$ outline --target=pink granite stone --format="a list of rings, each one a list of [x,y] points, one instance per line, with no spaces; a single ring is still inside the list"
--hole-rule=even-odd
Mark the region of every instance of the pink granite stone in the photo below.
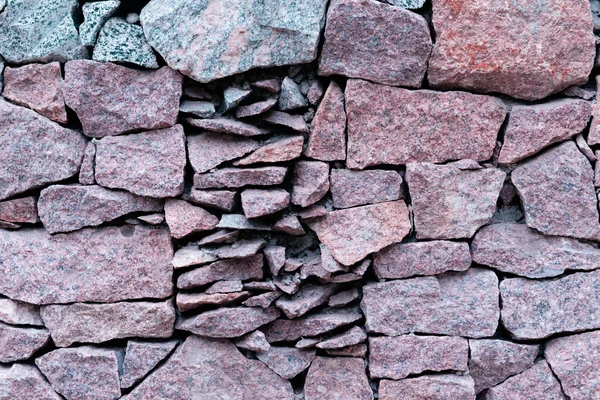
[[[175,319],[175,310],[171,300],[157,302],[121,302],[106,304],[75,303],[67,305],[55,305],[43,306],[41,310],[41,316],[50,332],[54,343],[60,347],[67,347],[74,343],[100,343],[115,339],[132,337],[153,338],[167,338],[172,335]]]
[[[108,302],[144,298],[163,298],[169,296],[173,289],[172,279],[173,269],[171,262],[173,252],[170,236],[167,230],[138,226],[87,228],[76,232],[51,236],[42,229],[23,230],[11,232],[0,229],[0,293],[13,299],[35,304],[70,303],[79,301]]]
[[[591,116],[591,106],[589,102],[581,100],[561,99],[537,105],[517,105],[512,107],[504,136],[504,141],[497,161],[502,164],[508,164],[515,163],[537,153],[544,148],[552,144],[566,140],[585,130]]]
[[[395,337],[369,337],[369,369],[371,378],[402,379],[410,375],[417,374],[427,371],[467,371],[467,364],[469,351],[467,339],[456,337],[419,336],[411,335],[402,335]]]
[[[340,400],[373,400],[373,394],[365,371],[364,360],[356,358],[341,357],[337,358],[317,357],[313,362],[308,372],[304,388],[305,400],[319,400],[323,399]]]
[[[469,372],[475,383],[475,391],[477,393],[501,383],[511,376],[518,374],[532,366],[538,353],[539,346],[513,343],[508,341],[493,339],[469,339],[470,354],[469,365]]]
[[[312,127],[305,152],[305,156],[323,161],[345,160],[346,156],[346,114],[344,108],[344,94],[339,85],[332,80],[320,104],[312,121]]]
[[[55,182],[67,179],[77,174],[81,165],[86,145],[85,139],[79,132],[64,128],[29,109],[13,105],[0,99],[0,201],[19,193]]]
[[[174,269],[179,269],[195,265],[201,265],[210,263],[217,260],[217,257],[211,254],[204,249],[199,249],[195,244],[191,244],[181,248],[175,252],[172,260],[172,264]]]
[[[379,279],[392,279],[405,278],[417,275],[435,275],[449,271],[466,271],[471,265],[471,256],[468,243],[464,242],[440,241],[435,241],[394,244],[374,254],[373,270]]]
[[[324,43],[319,62],[319,75],[340,75],[368,80],[379,83],[407,87],[420,87],[425,75],[432,45],[429,29],[426,21],[422,16],[399,7],[395,7],[372,0],[333,0],[328,9]]]
[[[41,318],[38,306],[6,298],[2,298],[0,301],[0,321],[8,324],[17,325],[45,326]]]
[[[176,297],[176,302],[178,310],[181,312],[192,310],[206,306],[218,306],[240,301],[249,297],[250,293],[245,291],[239,291],[241,292],[229,293],[217,293],[213,294],[199,293],[183,293],[179,292]]]
[[[328,214],[328,209],[324,206],[320,204],[315,204],[304,209],[298,212],[298,215],[302,222],[307,222],[324,216]]]
[[[263,114],[262,119],[266,122],[274,125],[286,127],[298,132],[303,133],[309,133],[310,129],[301,115],[291,115],[287,113],[273,110]]]
[[[35,360],[37,366],[46,377],[54,390],[70,400],[96,399],[101,400],[114,400],[121,397],[119,378],[119,363],[116,351],[109,349],[98,348],[87,346],[74,348],[58,349],[43,355]]]
[[[125,400],[174,399],[216,399],[293,400],[294,396],[291,384],[273,372],[260,361],[248,359],[242,355],[230,341],[212,339],[191,335],[186,340],[165,363],[152,373],[129,394],[121,398]]]
[[[116,137],[106,137],[96,142],[95,177],[99,185],[111,188],[125,189],[138,195],[150,197],[171,197],[180,195],[183,191],[184,185],[184,171],[186,163],[185,136],[180,124],[170,128]]]
[[[135,340],[131,340],[127,342],[120,381],[121,388],[128,388],[134,385],[140,381],[160,362],[169,356],[178,344],[178,340],[172,340],[161,342],[154,342]]]
[[[15,363],[8,366],[0,365],[0,398],[8,400],[28,400],[32,399],[41,400],[61,400],[63,398],[57,394],[36,367],[32,365]]]
[[[181,319],[177,321],[176,326],[178,330],[188,331],[201,336],[220,338],[232,338],[239,337],[275,320],[280,316],[280,311],[274,307],[265,308],[247,307],[223,307],[204,312],[198,315]]]
[[[593,66],[595,54],[595,43],[589,3],[577,0],[549,0],[541,7],[527,0],[519,0],[512,4],[487,0],[468,0],[457,3],[453,0],[434,0],[433,5],[433,27],[436,33],[436,43],[429,62],[428,79],[431,86],[444,89],[463,88],[470,91],[503,93],[521,99],[536,100],[561,91],[570,86],[582,84],[586,82]]]
[[[241,166],[259,163],[275,163],[289,161],[297,158],[301,156],[304,140],[303,136],[292,136],[270,142],[259,148],[249,155],[242,159],[234,162],[233,165],[237,166]]]
[[[286,250],[285,247],[276,245],[268,245],[263,251],[270,271],[273,276],[278,275],[285,262],[285,254]]]
[[[316,347],[320,349],[339,349],[348,347],[356,345],[363,342],[367,340],[367,335],[363,328],[355,326],[346,331],[333,336],[316,344],[315,348]]]
[[[359,297],[358,288],[353,288],[346,291],[340,292],[336,294],[331,296],[328,301],[328,305],[331,307],[341,307],[345,306],[358,299]]]
[[[191,135],[187,136],[187,143],[188,157],[195,172],[200,173],[206,172],[223,163],[243,156],[259,147],[259,143],[255,140],[237,136],[218,133],[207,132],[199,135]]]
[[[281,83],[280,79],[274,78],[270,79],[266,79],[257,81],[250,84],[251,86],[259,89],[264,90],[269,93],[275,94],[279,92],[281,88]]]
[[[290,296],[280,297],[275,301],[275,305],[290,319],[296,318],[305,314],[312,309],[325,303],[334,292],[336,288],[334,285],[327,285],[305,284],[294,295]]]
[[[19,105],[29,108],[54,121],[63,124],[67,124],[67,115],[62,90],[62,81],[61,68],[59,62],[54,62],[46,64],[30,64],[15,68],[7,67],[4,72],[4,89],[2,93],[3,97]]]
[[[344,169],[339,169],[333,168],[331,172],[330,180],[333,205],[336,208],[347,208],[361,205],[378,203],[397,200],[402,197],[402,178],[400,174],[394,171],[380,170],[356,171]]]
[[[241,280],[254,279],[263,279],[263,254],[258,254],[247,258],[217,261],[207,266],[199,268],[186,272],[179,276],[177,283],[178,289],[190,289],[204,285],[215,281],[237,279]]]
[[[600,284],[600,270],[587,273],[576,273],[554,280],[537,281],[521,278],[505,279],[500,284],[500,291],[502,302],[502,324],[515,339],[541,339],[557,333],[568,332],[574,332],[600,328],[600,293],[597,288]]]
[[[506,109],[501,100],[493,97],[461,92],[437,92],[429,90],[410,90],[386,86],[358,80],[348,80],[345,93],[348,122],[348,142],[347,167],[353,169],[359,169],[378,164],[404,164],[414,162],[430,162],[439,163],[444,161],[468,158],[477,161],[484,161],[491,158],[500,128],[505,118]]]
[[[244,289],[241,280],[221,280],[223,281],[218,281],[213,284],[207,289],[205,291],[206,294],[227,293],[231,293],[240,292]]]
[[[471,268],[464,272],[450,272],[429,277],[421,277],[364,285],[361,306],[366,318],[365,327],[369,333],[380,333],[390,336],[395,336],[407,333],[422,333],[480,338],[493,335],[497,329],[500,312],[499,306],[498,279],[494,272],[478,268]]]
[[[237,107],[239,108],[236,111],[236,118],[244,118],[252,116],[260,115],[274,107],[277,103],[277,99],[269,99],[257,102],[249,105]]]
[[[592,120],[589,128],[589,132],[587,140],[588,144],[591,146],[600,144],[600,104],[594,103],[591,106],[591,110]],[[596,84],[597,88],[599,88],[598,84],[599,80],[597,76],[596,80]],[[595,94],[598,96],[598,93]]]
[[[218,133],[234,135],[246,137],[251,137],[265,135],[269,133],[269,131],[244,122],[238,121],[231,119],[224,118],[204,119],[186,118],[184,122],[193,127]]]
[[[312,221],[308,224],[337,261],[344,265],[349,266],[362,260],[371,253],[376,252],[394,243],[400,242],[411,231],[411,225],[408,208],[403,201],[398,201],[358,207],[350,209],[329,212],[324,218]]]
[[[264,333],[258,330],[256,330],[241,337],[234,340],[234,342],[238,348],[242,348],[248,350],[258,352],[264,352],[268,351],[271,346],[266,340]]]
[[[96,226],[133,212],[143,212],[162,211],[164,203],[160,200],[138,196],[128,192],[111,190],[97,185],[78,186],[74,185],[54,185],[42,190],[38,202],[38,210],[41,221],[48,232],[53,233],[74,231],[87,226]]]
[[[567,236],[581,239],[600,240],[600,228],[596,197],[593,184],[593,170],[589,162],[573,142],[569,141],[543,153],[517,167],[512,174],[512,181],[516,188],[524,208],[526,224],[546,235]]]
[[[262,231],[272,231],[272,223],[262,220],[254,219],[250,219],[246,218],[243,214],[223,214],[216,228],[233,229],[241,230]]]
[[[488,390],[483,397],[484,400],[513,400],[517,399],[538,400],[566,400],[560,384],[554,375],[547,362],[542,360],[520,374],[512,377],[506,380],[500,384]]]
[[[287,172],[287,167],[270,166],[257,168],[226,168],[220,169],[207,173],[194,175],[194,187],[197,189],[211,189],[234,188],[238,188],[251,185],[260,186],[269,186],[282,184]]]
[[[302,207],[306,207],[311,205],[322,199],[329,190],[329,164],[317,161],[298,161],[295,165],[292,183],[293,187],[291,200],[293,204]]]
[[[65,63],[65,78],[63,89],[66,104],[75,111],[82,124],[84,135],[97,138],[144,130],[151,130],[170,127],[176,123],[179,110],[179,103],[182,92],[182,75],[166,66],[157,70],[138,70],[110,63],[104,63],[88,60],[78,60]]]
[[[332,356],[347,357],[352,357],[365,358],[367,353],[367,346],[363,343],[337,349],[329,349],[325,350],[325,353]]]
[[[244,213],[247,218],[254,218],[272,214],[287,208],[290,200],[290,195],[285,189],[246,189],[241,194],[241,202]]]
[[[210,208],[212,208],[223,211],[232,212],[236,204],[236,193],[238,192],[227,190],[200,190],[192,188],[188,196],[184,196],[185,199],[193,203]]]
[[[224,229],[221,229],[216,232],[208,235],[203,238],[199,241],[198,240],[198,245],[201,246],[210,244],[214,244],[233,243],[238,239],[240,231]]]
[[[426,375],[418,377],[396,381],[390,380],[381,380],[379,388],[379,400],[403,400],[407,399],[416,400],[475,400],[475,392],[473,388],[473,379],[467,375],[463,376],[448,374],[442,374],[438,375]]]
[[[218,223],[219,219],[215,216],[202,208],[191,204],[185,201],[176,199],[168,199],[165,203],[164,209],[165,211],[165,218],[170,230],[172,236],[178,240],[190,234],[214,229]]]
[[[477,170],[462,170],[451,164],[443,165],[437,165],[429,163],[408,164],[405,177],[407,182],[412,202],[416,235],[417,239],[446,239],[471,238],[479,228],[490,221],[496,209],[496,203],[506,175],[503,171],[493,168],[488,168]]]
[[[78,178],[80,184],[85,185],[91,185],[96,183],[94,174],[95,164],[96,147],[94,139],[87,144],[85,150],[84,155],[80,169]]]
[[[302,236],[306,234],[306,232],[303,227],[296,215],[284,215],[273,224],[273,230],[278,232],[282,232],[294,236]]]
[[[596,162],[598,159],[594,152],[589,146],[587,143],[585,138],[584,138],[582,132],[575,137],[575,142],[577,146],[581,153],[585,154],[584,155],[592,164]]]
[[[256,354],[257,358],[264,363],[272,370],[284,379],[292,379],[307,369],[315,358],[315,350],[305,349],[300,349],[292,347],[281,347],[272,346],[267,350]]]
[[[284,341],[293,341],[305,337],[317,336],[328,332],[343,326],[351,324],[361,319],[363,315],[355,310],[347,309],[337,309],[335,310],[328,310],[294,319],[290,320],[280,319],[262,329],[267,339],[270,343]]]
[[[257,307],[266,308],[270,307],[273,302],[283,294],[276,291],[271,292],[267,292],[250,298],[241,303],[244,305],[250,307]]]
[[[26,327],[19,327],[5,324],[0,321],[0,362],[7,363],[28,359],[37,351],[49,343],[50,334],[47,329],[42,329]]]
[[[592,245],[569,238],[543,235],[525,225],[513,223],[501,223],[487,226],[479,230],[472,242],[471,249],[474,261],[480,264],[489,266],[500,271],[532,278],[541,278],[561,275],[566,270],[591,270],[600,268],[600,250]]]
[[[19,223],[26,223],[33,224],[39,221],[36,202],[35,198],[31,196],[0,202],[0,220],[8,222]]]
[[[266,241],[258,236],[250,239],[241,239],[231,244],[208,250],[212,254],[221,259],[232,258],[236,259],[247,258],[255,255],[266,246]]]

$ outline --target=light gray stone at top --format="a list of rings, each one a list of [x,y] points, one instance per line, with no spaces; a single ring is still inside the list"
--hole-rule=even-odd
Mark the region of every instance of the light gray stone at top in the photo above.
[[[407,9],[418,9],[422,8],[425,2],[425,0],[386,0],[386,2],[394,6],[396,6]]]
[[[116,0],[110,0],[106,1],[92,2],[83,5],[82,10],[84,18],[84,22],[79,26],[80,38],[81,44],[85,46],[93,46],[96,42],[97,36],[105,22],[111,17],[120,5],[120,1]]]
[[[140,21],[150,44],[165,60],[169,66],[198,81],[205,82],[232,75],[258,67],[269,67],[312,62],[316,57],[320,34],[324,25],[327,0],[307,0],[299,1],[277,0],[225,0],[221,2],[190,0],[152,0],[141,12]]]
[[[6,0],[0,0],[0,12],[2,12],[6,6]]]
[[[0,15],[0,53],[9,63],[20,64],[35,62],[65,61],[75,59],[87,58],[88,54],[87,49],[81,45],[78,32],[73,19],[73,15],[78,6],[77,0],[11,0],[5,9]]]

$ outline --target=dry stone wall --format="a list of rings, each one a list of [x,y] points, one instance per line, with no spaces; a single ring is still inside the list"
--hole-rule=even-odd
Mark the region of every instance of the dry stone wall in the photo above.
[[[148,1],[0,0],[0,400],[371,400],[600,400],[600,224],[598,207],[600,182],[600,113],[596,100],[596,43],[600,41],[599,0],[303,0],[152,0]]]

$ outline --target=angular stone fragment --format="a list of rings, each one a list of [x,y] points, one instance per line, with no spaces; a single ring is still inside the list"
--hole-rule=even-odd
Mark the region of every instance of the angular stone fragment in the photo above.
[[[279,319],[262,330],[270,343],[284,341],[293,341],[303,337],[317,336],[357,321],[363,317],[359,312],[348,309],[338,309],[336,310],[330,310],[290,320],[283,319]]]
[[[262,352],[258,352],[256,355],[258,359],[264,363],[272,370],[284,379],[292,379],[308,368],[315,357],[315,350],[299,349],[292,347],[280,347],[270,346],[269,350]]]
[[[367,351],[367,346],[363,342],[359,344],[350,346],[338,349],[331,349],[325,350],[325,353],[332,356],[351,357],[365,358]]]
[[[290,195],[286,190],[282,189],[260,190],[262,189],[246,189],[241,194],[241,202],[244,213],[247,218],[255,218],[270,214],[283,210],[289,205]]]
[[[394,279],[405,278],[417,275],[435,275],[449,271],[466,271],[471,265],[471,256],[468,243],[464,242],[440,241],[433,241],[394,244],[373,255],[373,261],[374,271],[379,279]]]
[[[52,388],[36,367],[32,365],[15,363],[9,366],[4,366],[0,365],[0,398],[8,400],[27,400],[31,399],[42,400],[61,400],[62,398]]]
[[[148,43],[140,26],[129,23],[121,18],[111,18],[103,25],[95,45],[92,58],[97,61],[108,62],[129,63],[138,65],[144,68],[158,68],[159,66],[156,56]]]
[[[258,163],[273,163],[289,161],[297,158],[301,156],[304,140],[303,136],[293,136],[272,142],[263,146],[256,150],[251,154],[240,160],[234,162],[233,165],[238,166],[248,165]]]
[[[512,174],[512,181],[516,188],[524,208],[526,224],[546,235],[567,236],[582,239],[598,240],[600,236],[599,216],[597,206],[597,201],[593,185],[593,171],[589,162],[573,142],[569,141],[543,153],[524,163],[514,170]]]
[[[363,328],[355,326],[348,330],[339,334],[335,335],[328,339],[318,343],[316,347],[320,349],[338,349],[356,345],[363,342],[367,340],[367,335]]]
[[[189,289],[201,286],[215,281],[237,279],[241,280],[254,279],[263,279],[263,257],[261,253],[247,258],[217,261],[207,266],[199,268],[186,272],[179,276],[177,283],[178,289]]]
[[[417,374],[427,371],[466,371],[469,352],[467,339],[456,337],[420,336],[410,335],[402,335],[395,337],[370,337],[369,342],[369,369],[371,378],[377,378],[402,379],[410,375]]]
[[[241,291],[242,292],[228,293],[217,293],[213,294],[199,293],[178,293],[176,297],[176,304],[180,312],[183,312],[199,308],[203,306],[212,305],[222,305],[235,302],[247,298],[250,294],[249,292]]]
[[[305,284],[301,289],[292,296],[284,298],[282,296],[275,301],[276,306],[283,311],[286,316],[291,319],[296,318],[307,313],[310,310],[320,305],[325,303],[335,290],[335,285],[323,285]]]
[[[242,214],[223,214],[216,228],[234,229],[245,230],[268,231],[272,230],[272,225],[263,221],[257,220],[250,220]]]
[[[161,224],[164,220],[164,214],[160,213],[155,213],[151,214],[139,216],[138,215],[137,219],[145,222],[152,225],[157,225]]]
[[[136,340],[128,340],[123,363],[123,369],[120,381],[121,388],[128,388],[134,385],[145,377],[155,366],[169,355],[178,344],[178,340],[171,340],[163,342],[152,342]]]
[[[278,101],[278,109],[284,111],[291,110],[307,106],[308,102],[301,92],[299,86],[289,77],[285,77],[281,84],[281,89]]]
[[[223,280],[214,283],[204,292],[207,294],[224,293],[228,293],[241,292],[243,289],[243,283],[239,280]]]
[[[274,107],[277,103],[277,99],[270,99],[258,102],[245,106],[239,107],[236,111],[236,118],[243,118],[252,116],[259,115],[269,110]]]
[[[478,393],[484,390],[492,387],[504,381],[508,378],[512,376],[520,373],[532,366],[538,353],[539,345],[530,345],[518,344],[503,340],[489,339],[469,339],[469,345],[470,349],[469,372],[475,383],[475,392]]]
[[[406,399],[417,400],[475,400],[475,392],[473,388],[473,379],[467,375],[463,376],[448,374],[441,374],[437,375],[426,375],[418,377],[396,381],[390,380],[381,380],[379,390],[379,400],[402,400]]]
[[[383,84],[419,88],[423,81],[432,47],[432,43],[428,26],[426,20],[421,16],[398,7],[394,7],[371,0],[334,0],[328,9],[324,43],[318,69],[320,75],[341,75],[353,78],[359,78]]]
[[[471,268],[464,272],[450,272],[430,277],[421,277],[364,285],[361,306],[366,318],[365,326],[368,332],[385,334],[391,337],[411,332],[481,338],[493,335],[498,325],[499,313],[498,278],[493,271],[476,268]]]
[[[37,351],[43,347],[49,342],[50,336],[48,330],[44,329],[18,327],[5,324],[0,321],[0,362],[5,363],[28,359]],[[0,381],[0,386],[3,384]]]
[[[120,1],[108,0],[106,1],[90,2],[86,3],[82,6],[82,10],[84,19],[83,23],[79,26],[80,40],[82,45],[87,46],[93,46],[96,42],[97,36],[105,22],[109,19],[118,8],[120,4]]]
[[[317,161],[298,161],[295,165],[293,180],[293,188],[291,200],[294,205],[305,207],[312,205],[323,198],[328,191],[330,186],[329,181],[329,164]]]
[[[575,142],[578,148],[591,163],[593,163],[598,160],[598,159],[591,148],[590,148],[582,134],[580,132],[575,138]]]
[[[429,163],[408,164],[405,176],[411,196],[416,234],[417,239],[444,239],[471,238],[479,228],[490,221],[496,209],[496,203],[506,175],[503,171],[493,168],[489,168],[477,170],[462,170],[453,165],[437,165]]]
[[[79,5],[76,0],[52,0],[41,2],[34,0],[11,0],[4,11],[0,15],[0,53],[9,63],[20,64],[56,61],[63,62],[74,59],[86,58],[88,53],[85,47],[81,45],[74,19]]]
[[[257,352],[264,352],[268,351],[271,346],[266,340],[264,333],[258,330],[256,330],[239,338],[234,340],[237,347]]]
[[[245,90],[232,86],[224,90],[223,95],[222,112],[228,111],[234,108],[239,104],[251,94],[251,90]]]
[[[184,188],[184,171],[186,164],[185,137],[181,124],[170,128],[116,137],[106,137],[96,142],[96,152],[95,177],[98,184],[106,187],[124,189],[141,196],[156,197],[175,197],[181,194]]]
[[[93,185],[84,186],[66,185],[54,185],[42,190],[38,202],[38,211],[42,222],[48,232],[53,233],[74,231],[86,226],[95,226],[133,212],[143,212],[162,211],[163,205],[161,200],[142,197],[123,191],[116,191]]]
[[[591,106],[589,102],[581,100],[561,99],[537,105],[517,105],[512,107],[504,136],[504,141],[497,161],[502,164],[508,164],[517,162],[538,152],[549,145],[566,140],[585,130],[591,115]]]
[[[0,230],[0,293],[14,299],[36,304],[66,303],[79,301],[108,302],[141,298],[164,298],[172,293],[172,245],[168,230],[137,226],[120,227],[90,228],[67,234],[49,235],[42,229],[24,230],[11,232]]]
[[[308,222],[311,229],[315,231],[321,241],[332,254],[337,261],[344,265],[349,266],[363,259],[368,255],[392,244],[400,241],[410,232],[411,228],[408,209],[403,201],[395,201],[330,212],[323,218]]]
[[[304,390],[306,400],[318,400],[327,398],[333,400],[373,400],[373,394],[365,371],[364,360],[357,358],[348,358],[344,357],[336,358],[317,357],[313,362],[307,374]]]
[[[349,304],[355,300],[359,298],[358,289],[353,288],[346,291],[340,292],[330,297],[327,304],[331,307],[340,307],[345,306]]]
[[[190,234],[210,230],[216,227],[219,220],[217,217],[200,207],[191,204],[185,201],[176,199],[168,199],[165,204],[165,218],[170,230],[172,236],[178,240]]]
[[[211,118],[215,113],[215,108],[212,102],[208,101],[201,101],[183,100],[180,104],[180,112],[192,114],[201,118]]]
[[[302,133],[309,133],[310,129],[301,115],[292,115],[282,112],[271,110],[263,115],[262,119],[267,122],[271,124],[282,126],[296,131]]]
[[[112,350],[85,346],[76,348],[58,349],[37,358],[35,362],[47,379],[54,390],[71,400],[86,399],[91,398],[101,400],[109,400],[118,399],[121,395],[119,379],[119,364],[116,352]]]
[[[219,338],[232,338],[241,336],[275,320],[279,317],[280,311],[274,307],[264,309],[252,307],[240,307],[226,308],[222,307],[214,310],[207,311],[199,315],[187,318],[183,318],[177,321],[176,329],[188,331],[198,335]]]
[[[95,162],[96,148],[95,141],[89,141],[85,149],[84,155],[80,169],[78,178],[80,184],[85,185],[92,185],[96,183],[94,173],[95,175]]]
[[[166,128],[176,124],[179,108],[179,102],[182,92],[182,76],[168,67],[164,67],[154,71],[138,70],[110,63],[104,63],[86,60],[68,62],[65,66],[65,78],[63,90],[66,104],[75,111],[82,124],[84,135],[97,138],[118,135],[134,131]]]
[[[277,276],[279,273],[285,262],[285,254],[286,250],[284,246],[270,245],[265,248],[263,252],[264,254],[270,271],[273,276]]]
[[[121,398],[125,400],[168,399],[214,399],[293,400],[294,396],[291,384],[273,372],[261,362],[257,360],[250,360],[243,356],[230,341],[212,339],[191,335],[186,340],[175,352],[166,363],[153,372],[129,394]]]
[[[210,4],[191,1],[152,1],[141,11],[140,20],[149,42],[161,55],[168,65],[199,82],[207,82],[220,78],[236,74],[255,68],[307,63],[313,61],[317,55],[317,47],[325,18],[326,0],[316,0],[294,3],[279,0],[268,4],[258,3],[248,0],[229,3]],[[215,49],[215,43],[222,43],[219,47]]]
[[[63,124],[67,123],[67,117],[62,90],[62,78],[60,64],[57,62],[46,64],[31,64],[16,68],[7,67],[4,72],[4,90],[2,94],[6,99],[10,100],[16,104],[29,108],[54,121]]]
[[[395,6],[401,7],[407,9],[418,9],[424,6],[425,0],[388,0],[388,3]]]
[[[172,264],[173,268],[177,269],[184,268],[189,266],[196,265],[206,264],[217,260],[217,257],[209,253],[205,249],[200,249],[194,245],[188,245],[176,251],[173,257]]]
[[[172,335],[175,318],[175,310],[171,300],[160,302],[122,302],[106,304],[97,304],[75,303],[67,305],[56,305],[42,306],[41,315],[46,326],[50,331],[54,343],[60,347],[67,347],[74,343],[99,343],[115,339],[132,337],[155,338],[167,338]]]
[[[541,339],[556,333],[581,331],[600,328],[600,294],[597,289],[600,284],[600,270],[587,273],[576,273],[554,280],[536,281],[522,278],[506,279],[500,283],[500,292],[502,300],[502,323],[514,338],[521,339]]]
[[[235,203],[236,192],[227,190],[200,190],[192,188],[189,195],[186,199],[193,203],[195,203],[210,208],[214,208],[219,210],[231,212],[234,209]]]
[[[236,135],[240,136],[249,137],[264,135],[269,133],[268,130],[256,127],[250,124],[226,118],[202,119],[186,118],[185,122],[193,127],[219,133]]]
[[[403,164],[417,162],[431,162],[436,163],[458,159],[471,159],[477,161],[484,161],[490,159],[496,144],[497,136],[506,114],[506,109],[501,100],[493,97],[461,92],[437,92],[429,90],[420,90],[414,91],[386,86],[358,80],[348,80],[345,93],[348,124],[348,143],[347,166],[352,169],[359,169],[378,164]]]
[[[312,127],[305,152],[306,156],[319,160],[326,161],[345,160],[346,156],[346,116],[344,108],[344,94],[338,84],[332,80],[322,100],[312,121]]]
[[[250,257],[255,255],[266,246],[266,241],[260,237],[256,237],[251,239],[242,239],[234,243],[214,249],[209,249],[210,253],[221,259],[229,258],[240,259]]]
[[[239,231],[226,229],[222,229],[209,235],[198,241],[198,245],[200,246],[208,244],[212,244],[233,243],[238,239],[239,235]]]
[[[304,222],[308,222],[312,220],[317,219],[324,216],[328,213],[328,209],[324,206],[320,204],[315,204],[304,209],[298,212],[298,217]]]
[[[13,300],[12,299],[2,298],[0,301],[0,321],[8,324],[19,325],[24,325],[43,326],[44,324],[40,316],[39,307],[34,305]]]
[[[0,200],[31,189],[72,177],[78,173],[86,146],[86,142],[83,136],[77,131],[66,129],[31,110],[11,104],[0,99]]]
[[[0,202],[0,220],[8,222],[19,223],[28,223],[33,224],[39,221],[37,210],[37,206],[35,197],[29,196]]]
[[[273,231],[282,232],[294,236],[302,236],[306,234],[306,233],[299,220],[296,215],[285,215],[273,224]]]
[[[282,183],[287,172],[287,167],[267,166],[269,167],[251,168],[226,168],[220,169],[207,173],[194,175],[194,187],[198,189],[238,188],[250,185],[265,186],[277,185]]]
[[[442,89],[463,88],[470,91],[485,92],[498,92],[526,100],[537,100],[571,86],[585,83],[594,63],[595,47],[589,3],[576,0],[553,0],[544,2],[544,7],[539,7],[527,0],[519,0],[515,3],[501,3],[491,0],[480,1],[469,0],[457,6],[452,0],[436,0],[433,5],[433,24],[436,34],[436,43],[428,66],[428,79],[431,86]],[[538,49],[552,49],[548,53]]]
[[[402,197],[401,190],[402,178],[399,173],[394,171],[380,170],[356,171],[332,168],[330,178],[332,199],[335,208],[347,208],[361,205],[378,203],[397,200]]]
[[[280,292],[273,291],[271,292],[267,292],[250,298],[241,303],[249,307],[257,307],[266,308],[270,307],[273,302],[274,301],[281,296]]]
[[[488,390],[485,395],[484,400],[509,400],[521,398],[531,400],[564,400],[566,399],[559,383],[546,361],[542,360],[520,374],[512,377],[506,380],[500,384]]]
[[[200,173],[206,172],[219,165],[227,161],[244,156],[259,147],[259,143],[252,139],[219,133],[211,133],[210,132],[197,135],[192,135],[187,137],[188,156],[191,164],[195,172]]]

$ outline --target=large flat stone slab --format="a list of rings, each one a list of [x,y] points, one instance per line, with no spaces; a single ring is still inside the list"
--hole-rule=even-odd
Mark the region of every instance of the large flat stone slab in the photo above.
[[[436,375],[426,375],[397,381],[389,380],[381,380],[379,390],[380,400],[403,400],[407,399],[416,400],[471,400],[475,399],[475,392],[473,386],[473,379],[467,375],[462,376],[450,374],[440,374]]]
[[[351,357],[317,357],[312,363],[307,375],[304,388],[305,400],[318,400],[327,398],[333,400],[369,400],[373,399],[373,394],[366,373],[363,359]]]

